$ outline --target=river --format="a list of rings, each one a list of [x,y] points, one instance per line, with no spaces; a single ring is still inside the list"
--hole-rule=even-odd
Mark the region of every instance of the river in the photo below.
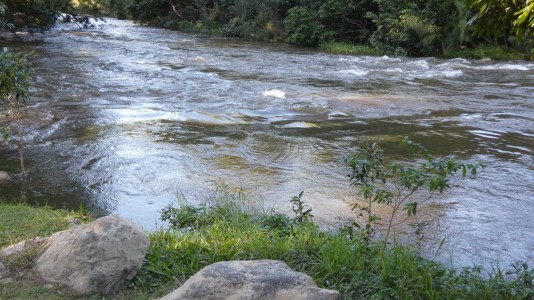
[[[419,222],[431,224],[421,245],[426,255],[456,266],[493,265],[507,266],[517,261],[534,262],[534,66],[533,62],[422,58],[366,57],[329,54],[277,44],[254,43],[215,37],[199,37],[168,30],[137,26],[128,21],[109,20],[97,24],[96,28],[80,32],[61,25],[34,42],[0,42],[14,51],[31,51],[32,81],[31,97],[23,115],[28,175],[24,183],[0,186],[2,197],[19,197],[21,189],[28,202],[76,209],[82,204],[98,214],[118,213],[150,229],[160,226],[159,211],[181,194],[191,202],[197,203],[214,192],[217,182],[224,181],[232,191],[242,187],[251,199],[260,200],[265,208],[289,212],[289,199],[301,191],[319,223],[333,226],[337,216],[351,216],[349,204],[360,197],[346,176],[350,172],[342,163],[342,156],[354,149],[358,138],[372,137],[381,143],[389,157],[403,159],[403,153],[396,146],[405,134],[425,145],[436,155],[453,155],[459,159],[483,161],[487,166],[477,177],[453,181],[453,187],[434,201],[419,217]],[[0,147],[0,169],[12,174],[18,172],[17,151],[13,144]],[[445,238],[446,242],[438,254],[438,243]]]

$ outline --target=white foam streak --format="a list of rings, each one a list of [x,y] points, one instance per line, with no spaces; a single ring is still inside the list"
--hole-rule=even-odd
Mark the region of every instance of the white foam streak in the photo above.
[[[285,99],[285,92],[277,89],[273,89],[269,90],[263,91],[262,95],[266,97],[272,97],[281,99]]]

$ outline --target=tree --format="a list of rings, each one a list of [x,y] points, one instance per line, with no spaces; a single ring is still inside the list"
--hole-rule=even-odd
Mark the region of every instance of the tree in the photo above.
[[[0,112],[2,112],[2,116],[0,116],[0,121],[2,121],[2,129],[3,133],[2,138],[6,142],[11,136],[11,126],[14,122],[19,137],[19,141],[18,145],[21,170],[23,175],[25,172],[23,153],[23,144],[22,127],[20,121],[19,111],[23,104],[25,99],[28,94],[29,86],[29,71],[24,56],[13,54],[5,48],[0,51]]]
[[[441,54],[448,47],[444,43],[449,35],[454,29],[458,19],[458,12],[456,8],[454,0],[431,0],[425,1],[421,0],[403,1],[376,0],[379,9],[377,13],[370,14],[377,27],[371,36],[370,43],[377,48],[399,55],[418,56],[433,56]]]
[[[288,34],[288,42],[295,45],[309,47],[316,47],[320,42],[324,40],[327,35],[325,28],[318,20],[318,14],[310,8],[306,6],[297,6],[290,9],[287,16],[283,21],[285,29]]]
[[[479,37],[485,37],[498,40],[501,39],[504,44],[508,44],[507,38],[511,35],[515,35],[519,39],[526,37],[532,38],[534,33],[534,0],[466,0],[467,6],[475,11],[475,16],[469,21],[472,27],[475,35]]]
[[[11,27],[11,24],[8,23],[7,18],[7,8],[4,4],[0,2],[0,30],[7,29]]]
[[[318,10],[319,19],[324,26],[336,40],[360,43],[367,43],[372,33],[376,30],[376,26],[371,19],[370,15],[378,12],[378,4],[373,0],[323,0]]]
[[[5,22],[12,25],[10,29],[14,30],[25,27],[31,30],[45,30],[52,26],[57,20],[59,11],[63,11],[68,10],[71,5],[70,0],[2,0],[5,6]]]
[[[0,24],[4,24],[3,29],[7,29],[15,32],[20,29],[25,28],[31,33],[38,31],[42,32],[48,29],[52,26],[63,16],[63,20],[76,22],[81,27],[87,27],[90,23],[88,15],[98,16],[102,7],[101,0],[0,0],[2,5],[0,9]]]

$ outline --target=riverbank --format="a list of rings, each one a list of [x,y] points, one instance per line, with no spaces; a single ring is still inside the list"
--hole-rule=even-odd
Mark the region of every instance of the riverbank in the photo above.
[[[398,245],[385,250],[380,243],[366,244],[357,233],[346,228],[337,235],[326,234],[313,223],[302,218],[274,213],[250,215],[237,197],[225,193],[222,197],[212,199],[198,208],[185,203],[166,208],[162,216],[175,228],[158,230],[150,233],[151,245],[145,263],[129,288],[116,297],[122,299],[150,299],[158,297],[175,288],[202,268],[215,262],[229,260],[273,259],[285,261],[292,269],[311,275],[320,287],[339,290],[343,298],[364,299],[371,297],[385,298],[444,299],[530,299],[534,296],[533,271],[526,266],[511,272],[495,270],[487,274],[477,268],[468,268],[460,272],[450,270],[439,264],[422,258],[410,248]],[[33,235],[50,235],[50,227],[41,224],[52,224],[55,230],[68,228],[68,218],[77,217],[80,213],[46,208],[33,208],[22,204],[12,205],[0,204],[0,226],[3,236],[1,248],[10,242],[28,238]],[[0,282],[0,299],[24,299],[31,298],[68,299],[60,289],[41,286],[37,283],[20,280]],[[15,267],[24,268],[24,264],[19,264]]]
[[[450,59],[454,58],[473,59],[511,60],[531,60],[532,58],[529,54],[523,53],[513,49],[500,46],[480,44],[473,48],[464,48],[447,50],[437,58],[443,58]],[[322,43],[317,47],[320,50],[332,53],[352,55],[379,56],[392,54],[380,50],[368,45],[333,42],[326,43]]]

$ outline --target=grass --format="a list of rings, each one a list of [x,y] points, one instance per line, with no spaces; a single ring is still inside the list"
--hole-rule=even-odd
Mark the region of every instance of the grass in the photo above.
[[[151,244],[145,263],[135,280],[135,286],[143,290],[163,291],[179,285],[202,268],[218,261],[235,260],[272,259],[285,261],[292,269],[311,275],[320,287],[338,290],[344,299],[532,299],[534,295],[533,279],[534,271],[525,266],[508,273],[496,269],[489,273],[477,268],[469,268],[458,272],[423,258],[409,248],[399,245],[386,249],[379,243],[368,244],[358,235],[351,238],[343,234],[330,234],[321,230],[318,226],[297,214],[293,218],[272,212],[251,215],[247,210],[236,211],[211,200],[211,204],[195,207],[183,202],[177,206],[165,208],[167,221],[176,220],[174,228],[151,233]]]
[[[97,295],[90,297],[78,297],[70,295],[58,287],[47,287],[40,283],[31,280],[23,279],[19,279],[10,283],[0,283],[0,300],[9,299],[11,300],[16,299],[24,300],[28,299],[51,300],[69,300],[73,299],[94,300],[114,299],[115,300],[142,300],[155,298],[151,295],[140,291],[125,291],[119,295],[115,295],[112,297],[104,297]]]
[[[45,237],[51,235],[56,232],[69,228],[71,219],[75,218],[85,222],[89,221],[88,215],[81,210],[79,211],[57,210],[50,207],[35,207],[22,203],[0,203],[0,249],[12,244],[39,236]],[[60,288],[55,286],[48,287],[39,282],[30,279],[22,278],[17,278],[10,281],[4,281],[0,280],[0,300],[7,299],[44,299],[49,300],[70,299],[89,299],[85,297],[76,298],[70,295]],[[3,262],[9,271],[17,271],[26,272],[31,264],[36,254],[36,249],[32,249],[16,257],[11,257]],[[110,297],[113,299],[149,299],[154,297],[147,292],[140,290],[125,290],[121,294]],[[88,298],[91,299],[107,299],[98,295]]]
[[[159,297],[174,289],[202,268],[218,261],[236,260],[273,259],[285,261],[292,269],[311,275],[320,287],[338,290],[344,299],[534,299],[534,272],[526,265],[520,265],[510,272],[503,272],[497,269],[489,273],[476,268],[470,268],[459,271],[450,270],[439,264],[422,258],[408,247],[396,246],[386,249],[379,243],[368,244],[359,235],[334,234],[326,233],[313,223],[303,203],[293,203],[295,215],[291,217],[271,211],[260,213],[241,193],[233,194],[224,189],[219,189],[214,197],[209,198],[203,205],[193,206],[184,201],[166,207],[162,212],[162,219],[172,225],[167,229],[161,229],[149,234],[151,243],[142,268],[132,283],[131,288],[111,298],[116,299],[151,299]],[[0,299],[71,299],[55,288],[46,288],[34,282],[22,280],[9,283],[0,283]],[[54,211],[48,208],[31,208],[16,204],[13,208],[8,205],[1,205],[3,215],[0,221],[2,228],[6,228],[4,216],[11,216],[6,211],[15,211],[19,217],[8,219],[9,228],[21,225],[35,215],[55,220],[41,220],[60,227],[65,226],[68,213],[64,211]],[[47,235],[48,230],[29,228],[24,229],[26,238],[32,235]],[[17,233],[11,233],[9,240],[17,240],[23,237]],[[37,209],[44,212],[32,212]],[[35,225],[40,222],[30,221]]]
[[[86,219],[83,213],[64,210],[56,210],[49,207],[44,207],[36,208],[23,203],[13,204],[0,203],[0,248],[39,236],[44,237],[65,229],[69,227],[69,220],[73,218],[82,219]]]
[[[386,53],[375,48],[369,45],[355,44],[340,42],[324,42],[319,45],[319,49],[325,51],[334,53],[354,55],[379,56],[387,54]]]
[[[54,233],[69,228],[71,218],[79,219],[83,221],[87,221],[87,216],[81,212],[75,212],[64,210],[56,210],[49,207],[33,207],[29,205],[21,203],[10,204],[6,203],[0,203],[0,249],[13,244],[39,236],[44,237],[49,236]],[[26,279],[18,278],[11,282],[0,282],[0,299],[62,299],[60,290],[53,288],[46,288],[42,284]],[[25,252],[5,260],[3,262],[9,271],[19,271],[23,272],[28,269],[37,253],[35,249],[30,249]]]
[[[525,54],[513,49],[500,46],[490,45],[486,45],[482,44],[472,48],[454,49],[446,51],[441,57],[444,58],[457,58],[480,59],[489,58],[495,60],[529,60],[529,55]]]
[[[456,58],[479,59],[489,58],[495,60],[526,60],[533,59],[529,55],[510,48],[502,47],[504,46],[486,45],[482,44],[477,46],[474,48],[452,49],[448,50],[439,57],[444,58]],[[372,56],[377,56],[388,55],[388,53],[379,50],[369,45],[355,44],[340,42],[324,42],[319,45],[319,49],[329,52],[342,54]]]

